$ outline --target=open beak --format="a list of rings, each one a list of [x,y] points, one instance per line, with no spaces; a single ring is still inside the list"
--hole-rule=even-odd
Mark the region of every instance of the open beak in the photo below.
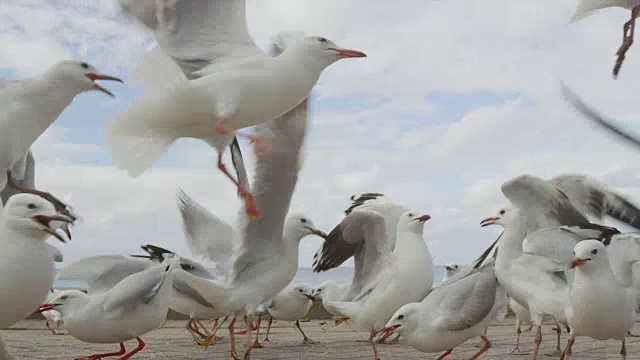
[[[85,75],[85,76],[95,82],[97,80],[102,80],[117,81],[121,83],[123,83],[124,82],[120,79],[116,77],[105,75],[93,73],[89,73]],[[99,85],[94,83],[94,86],[96,90],[103,92],[107,94],[112,97],[115,97],[110,91],[103,87]]]
[[[423,222],[423,223],[432,218],[431,217],[431,216],[427,214],[423,215],[415,219],[415,221]]]
[[[388,327],[386,327],[382,329],[378,332],[378,335],[381,335],[386,338],[387,337],[391,335],[395,330],[401,326],[400,324],[398,324]]]
[[[488,217],[480,222],[481,227],[485,227],[490,225],[494,225],[496,224],[495,221],[497,221],[501,218],[495,217]]]
[[[345,58],[355,58],[366,57],[368,56],[364,53],[359,51],[353,50],[344,49],[336,48],[330,48],[327,50],[331,50],[337,53],[340,57]]]
[[[55,237],[62,242],[66,244],[66,240],[59,234],[55,230],[51,228],[50,223],[53,221],[58,221],[66,223],[70,223],[74,221],[67,217],[59,215],[50,216],[42,215],[37,215],[32,218],[35,222],[44,226],[46,228],[43,231]],[[70,232],[68,226],[66,226],[65,231],[71,240]]]
[[[309,227],[304,227],[307,229],[313,234],[318,236],[324,239],[328,238],[327,237],[327,234],[319,230]]]
[[[578,267],[586,263],[589,259],[573,258],[570,267],[572,269],[576,267]]]
[[[446,271],[453,271],[454,269],[453,268],[449,266],[445,266]]]
[[[304,293],[305,297],[306,297],[313,302],[317,301],[316,300],[316,299],[313,295],[305,294]]]
[[[60,305],[62,304],[42,304],[42,306],[41,304],[36,312],[33,313],[40,313],[51,310]]]

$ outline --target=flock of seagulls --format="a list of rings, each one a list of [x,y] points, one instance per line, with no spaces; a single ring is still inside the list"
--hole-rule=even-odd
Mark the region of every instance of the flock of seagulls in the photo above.
[[[307,127],[308,97],[324,69],[342,59],[367,57],[363,52],[342,48],[326,38],[288,31],[275,37],[268,54],[257,48],[247,32],[244,0],[118,0],[123,17],[132,18],[155,37],[158,45],[146,54],[132,82],[142,87],[145,94],[109,123],[106,135],[116,166],[135,178],[149,169],[177,138],[201,138],[218,152],[217,166],[235,185],[244,205],[236,224],[226,223],[179,189],[176,199],[190,255],[215,262],[214,272],[194,260],[150,244],[141,246],[146,255],[99,255],[81,259],[56,274],[54,264],[64,261],[61,251],[45,241],[52,236],[64,243],[71,240],[70,226],[79,218],[71,206],[49,193],[35,189],[35,162],[30,147],[80,93],[91,90],[115,96],[96,81],[121,81],[118,77],[103,74],[85,61],[61,61],[39,76],[25,80],[0,82],[0,135],[0,185],[2,201],[0,221],[0,308],[0,328],[7,328],[35,312],[42,312],[53,335],[62,325],[71,336],[88,343],[119,344],[118,351],[81,357],[94,360],[114,356],[127,360],[146,347],[141,337],[163,326],[170,308],[189,317],[185,327],[198,345],[210,346],[221,340],[216,334],[227,321],[231,358],[240,359],[235,334],[248,335],[243,359],[250,359],[252,349],[263,347],[259,339],[262,318],[269,318],[264,345],[274,319],[293,322],[306,344],[313,343],[299,324],[316,301],[340,322],[349,321],[367,333],[375,360],[379,359],[376,345],[395,335],[420,352],[441,352],[441,360],[471,338],[479,338],[479,350],[470,359],[478,358],[492,347],[486,331],[492,319],[503,319],[508,308],[517,315],[514,352],[520,353],[521,324],[529,322],[536,333],[531,359],[537,359],[546,319],[555,324],[557,343],[556,356],[567,360],[577,337],[620,340],[622,356],[626,354],[625,340],[636,319],[638,296],[633,265],[640,261],[640,233],[625,233],[587,220],[611,217],[640,229],[640,210],[628,200],[584,175],[562,175],[548,180],[525,174],[504,182],[501,189],[510,206],[483,220],[479,226],[501,226],[503,233],[469,268],[447,263],[442,283],[434,287],[434,265],[423,235],[431,217],[428,213],[408,208],[379,193],[355,194],[343,220],[326,235],[304,214],[288,213],[302,163],[300,153]],[[306,236],[319,236],[325,240],[314,256],[314,272],[330,271],[353,257],[356,269],[351,283],[324,282],[317,287],[291,283],[298,269],[298,245]],[[613,74],[617,76],[632,39],[640,1],[582,0],[572,20],[578,20],[604,7],[619,6],[631,10]],[[598,116],[565,87],[566,98],[584,114],[628,140],[640,143]],[[249,137],[257,157],[253,182],[249,181],[237,137]],[[88,291],[51,289],[54,279],[84,281]],[[221,157],[229,146],[236,176],[227,169]],[[0,360],[13,360],[5,343],[0,337]],[[566,347],[560,345],[562,330],[570,332]],[[238,133],[240,129],[254,126],[255,134]],[[125,341],[137,340],[137,347],[127,350]],[[235,332],[237,320],[244,321],[244,331]],[[216,321],[211,331],[201,321]]]

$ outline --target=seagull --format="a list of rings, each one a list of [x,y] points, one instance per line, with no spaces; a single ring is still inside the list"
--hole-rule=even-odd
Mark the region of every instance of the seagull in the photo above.
[[[41,197],[31,194],[17,194],[9,198],[3,210],[0,205],[0,269],[0,280],[3,290],[0,294],[0,308],[5,309],[0,315],[0,328],[4,329],[23,319],[36,310],[42,300],[46,298],[54,279],[54,258],[52,254],[52,246],[45,242],[51,235],[63,243],[67,241],[50,226],[53,221],[70,223],[74,220],[62,215],[59,215],[52,204]],[[0,349],[0,352],[6,352],[6,349]]]
[[[180,280],[174,282],[172,291],[170,297],[170,308],[179,313],[189,316],[190,320],[186,325],[186,328],[192,336],[195,342],[199,345],[204,346],[209,345],[200,340],[208,338],[211,335],[204,325],[199,321],[204,320],[215,320],[214,329],[217,327],[217,320],[225,315],[225,312],[213,306],[196,291]],[[202,265],[192,260],[181,257],[181,268],[186,271],[206,279],[216,279],[220,276],[211,272]],[[155,262],[161,263],[166,256],[172,256],[176,255],[174,252],[155,245],[148,244],[140,247],[149,254],[148,256],[140,255],[130,255],[134,257],[147,258]],[[204,330],[204,334],[200,332],[199,327]]]
[[[595,240],[586,240],[577,244],[574,249],[574,256],[570,266],[576,270],[570,290],[566,314],[570,329],[570,338],[560,360],[567,359],[571,352],[571,348],[577,336],[587,336],[599,340],[617,339],[622,342],[620,353],[626,359],[626,350],[625,341],[627,333],[634,322],[629,322],[630,314],[635,321],[638,294],[635,290],[619,283],[609,265],[609,260],[605,245]]]
[[[316,299],[312,294],[312,289],[306,284],[295,284],[286,288],[275,297],[266,303],[264,307],[268,314],[270,315],[266,337],[264,341],[268,343],[268,334],[274,319],[279,320],[295,322],[295,326],[302,335],[304,344],[314,344],[316,342],[308,338],[300,327],[299,320],[304,318],[308,313],[313,304]],[[261,347],[259,344],[256,346],[257,342],[253,344],[256,347]]]
[[[314,271],[325,271],[338,266],[352,256],[357,264],[351,288],[359,284],[361,290],[356,296],[349,300],[326,302],[327,308],[336,310],[353,321],[358,328],[369,331],[369,339],[373,348],[375,359],[379,358],[374,339],[376,332],[381,329],[396,310],[405,304],[423,299],[431,289],[433,282],[433,267],[431,255],[423,237],[424,223],[432,217],[426,214],[420,215],[410,210],[400,216],[396,230],[395,247],[392,249],[386,236],[387,232],[384,218],[380,213],[370,210],[351,211],[330,233],[319,251],[320,255]]]
[[[442,282],[446,281],[448,279],[459,271],[459,265],[455,264],[449,264],[451,263],[447,264],[446,264],[444,268],[445,270]]]
[[[0,112],[0,132],[2,136],[0,143],[0,189],[4,189],[7,185],[11,186],[10,177],[19,180],[24,179],[27,164],[29,148],[59,116],[78,94],[87,91],[97,90],[112,96],[111,92],[94,81],[99,80],[109,80],[123,82],[119,78],[99,73],[96,68],[86,62],[66,60],[57,63],[46,70],[44,74],[32,78],[4,83],[0,88],[0,102],[3,106]],[[28,190],[20,189],[23,193]]]
[[[614,7],[620,7],[631,11],[631,18],[623,25],[623,42],[617,53],[618,58],[613,71],[614,78],[618,78],[617,77],[625,57],[626,53],[633,43],[635,26],[635,20],[640,14],[640,0],[580,0],[575,12],[571,20],[572,23],[590,15],[598,10]]]
[[[500,308],[495,298],[503,293],[496,280],[493,264],[486,264],[468,274],[454,277],[436,287],[420,302],[412,302],[403,306],[394,313],[383,328],[379,330],[380,335],[395,332],[404,336],[411,347],[423,352],[445,352],[437,359],[443,359],[451,353],[455,347],[476,336],[481,336],[483,347],[469,359],[476,359],[491,347],[491,343],[483,333]]]
[[[567,265],[557,259],[567,255],[578,241],[590,238],[597,238],[609,242],[612,236],[620,232],[616,229],[590,223],[571,203],[564,193],[547,181],[530,175],[522,175],[503,183],[502,191],[512,204],[512,208],[499,210],[498,216],[487,218],[481,222],[482,227],[499,223],[505,229],[498,241],[498,251],[495,261],[496,275],[500,284],[512,299],[529,309],[537,331],[532,359],[536,359],[541,339],[541,328],[543,319],[549,315],[558,323],[566,325],[564,310],[569,285],[566,272]],[[557,352],[560,353],[559,342],[561,329],[559,325],[556,330],[558,337]]]
[[[60,325],[64,322],[62,320],[62,316],[56,309],[52,309],[47,311],[41,312],[41,313],[45,318],[46,322],[45,325],[50,332],[54,335],[60,335],[51,327],[50,323],[53,323],[58,330],[60,329]],[[43,303],[48,303],[50,299],[57,295],[59,291],[55,291],[52,287],[49,294]]]
[[[99,288],[93,286],[88,294],[78,290],[66,290],[61,292],[47,303],[40,306],[40,311],[46,311],[54,308],[62,314],[65,326],[70,335],[81,341],[89,343],[120,343],[120,351],[102,354],[96,354],[80,359],[99,359],[109,356],[123,356],[119,359],[128,359],[145,348],[145,342],[139,337],[158,328],[165,322],[169,306],[170,293],[174,282],[175,270],[180,267],[180,258],[175,256],[160,264],[156,264],[144,270],[127,276],[112,287]],[[127,353],[124,342],[135,338],[139,344],[136,348]]]
[[[221,309],[226,313],[244,311],[247,315],[252,314],[259,305],[273,298],[288,285],[294,277],[298,267],[298,246],[301,239],[309,235],[315,235],[325,238],[326,234],[318,230],[308,217],[301,214],[290,214],[280,230],[280,240],[274,239],[268,242],[257,238],[238,243],[239,233],[231,226],[214,215],[181,191],[179,191],[179,207],[183,222],[187,243],[193,253],[213,261],[223,274],[221,279],[209,280],[178,270],[175,281],[182,281],[199,293],[201,297],[217,308]],[[229,325],[229,333],[232,340],[232,353],[236,357],[233,336],[235,317]],[[275,205],[279,200],[274,199],[268,204]],[[287,186],[283,180],[281,186]],[[268,226],[266,222],[261,226]],[[247,329],[250,323],[248,318]]]
[[[243,41],[235,42],[229,38],[225,44],[226,52],[220,53],[214,62],[198,71],[199,78],[190,81],[176,65],[172,71],[165,65],[160,76],[156,73],[143,79],[144,97],[130,105],[128,109],[114,118],[107,128],[106,141],[110,144],[116,165],[135,177],[145,172],[167,149],[178,138],[194,138],[203,140],[216,149],[218,156],[217,166],[236,186],[240,195],[244,198],[247,216],[258,217],[262,215],[256,206],[254,197],[231,175],[222,162],[223,150],[232,143],[234,136],[241,135],[249,138],[258,157],[267,156],[268,150],[257,136],[237,133],[238,129],[249,127],[280,117],[301,104],[308,96],[325,68],[342,59],[367,57],[363,52],[341,48],[326,37],[307,36],[292,42],[279,56],[273,57],[266,54],[254,44]],[[171,12],[176,15],[170,22],[164,17],[165,28],[160,27],[156,32],[180,32],[175,41],[183,40],[192,41],[199,45],[198,38],[208,36],[208,29],[175,26],[182,21],[189,21],[192,16],[209,8],[204,2],[189,2],[181,1],[171,5]],[[156,9],[160,13],[169,9]],[[208,19],[216,27],[221,26]],[[199,56],[198,51],[190,56]]]
[[[335,316],[342,316],[338,313],[331,313],[325,306],[326,302],[333,301],[339,301],[343,299],[349,288],[351,284],[339,284],[332,280],[326,280],[319,285],[312,291],[311,295],[317,300],[321,301],[326,310],[330,313]]]

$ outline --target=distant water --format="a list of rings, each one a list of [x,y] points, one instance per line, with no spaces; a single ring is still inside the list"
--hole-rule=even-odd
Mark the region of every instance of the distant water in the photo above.
[[[351,281],[353,274],[353,268],[349,267],[338,267],[338,268],[315,274],[311,268],[299,268],[293,283],[305,283],[312,287],[318,286],[318,285],[327,280],[333,280],[339,283],[348,283]],[[87,286],[81,282],[75,281],[55,281],[54,288],[59,289],[84,288]],[[444,274],[444,266],[435,266],[434,273],[434,286],[440,283]]]

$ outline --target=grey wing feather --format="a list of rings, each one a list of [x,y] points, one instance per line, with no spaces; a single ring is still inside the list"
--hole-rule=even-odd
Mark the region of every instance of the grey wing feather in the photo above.
[[[344,218],[342,222],[331,231],[320,250],[320,255],[314,271],[325,271],[338,266],[352,256],[354,257],[355,267],[353,280],[345,299],[360,299],[367,296],[380,272],[389,264],[392,249],[386,237],[386,227],[385,218],[379,213],[368,210],[362,210],[353,212]]]
[[[580,225],[589,223],[585,216],[573,206],[566,194],[548,181],[529,175],[521,175],[502,184],[502,192],[510,201],[513,204],[521,210],[526,212],[529,228],[529,230],[534,231],[539,229],[563,225]]]
[[[578,242],[589,239],[593,239],[598,240],[608,245],[613,237],[620,233],[617,229],[593,224],[583,226],[565,226],[543,229],[528,234],[522,245],[523,253],[541,257],[540,261],[546,260],[546,264],[539,263],[548,271],[562,271],[567,269],[573,256],[573,249]]]
[[[562,84],[562,89],[565,100],[569,102],[572,106],[584,116],[592,121],[604,129],[615,134],[615,135],[636,146],[640,146],[640,139],[636,136],[628,133],[613,124],[612,121],[605,119],[605,117],[595,111],[588,106],[582,100],[577,97],[573,91],[568,88],[565,84]]]
[[[602,219],[604,215],[608,215],[618,220],[640,229],[640,209],[625,198],[617,194],[606,186],[587,176],[583,175],[561,175],[548,180],[565,193],[569,198],[574,206],[580,210],[583,214],[592,216],[600,220]]]
[[[143,303],[147,304],[151,302],[159,292],[166,277],[167,271],[166,272],[167,265],[163,264],[159,264],[140,272],[132,274],[121,281],[108,292],[103,305],[104,311],[112,311],[121,307]]]
[[[107,291],[128,276],[145,270],[153,264],[149,261],[140,260],[129,257],[117,255],[111,256],[98,256],[85,258],[71,264],[60,271],[56,276],[56,280],[73,280],[85,282],[88,286],[88,292],[90,295]]]
[[[498,284],[495,274],[493,266],[486,266],[479,271],[446,286],[442,286],[435,288],[429,296],[441,297],[442,304],[446,307],[446,311],[442,311],[442,320],[438,326],[449,331],[457,331],[469,328],[477,324],[490,315],[495,303]]]
[[[214,306],[205,299],[202,294],[199,293],[195,288],[191,287],[188,283],[183,280],[175,279],[173,286],[175,290],[186,295],[194,300],[204,307],[214,308]]]

